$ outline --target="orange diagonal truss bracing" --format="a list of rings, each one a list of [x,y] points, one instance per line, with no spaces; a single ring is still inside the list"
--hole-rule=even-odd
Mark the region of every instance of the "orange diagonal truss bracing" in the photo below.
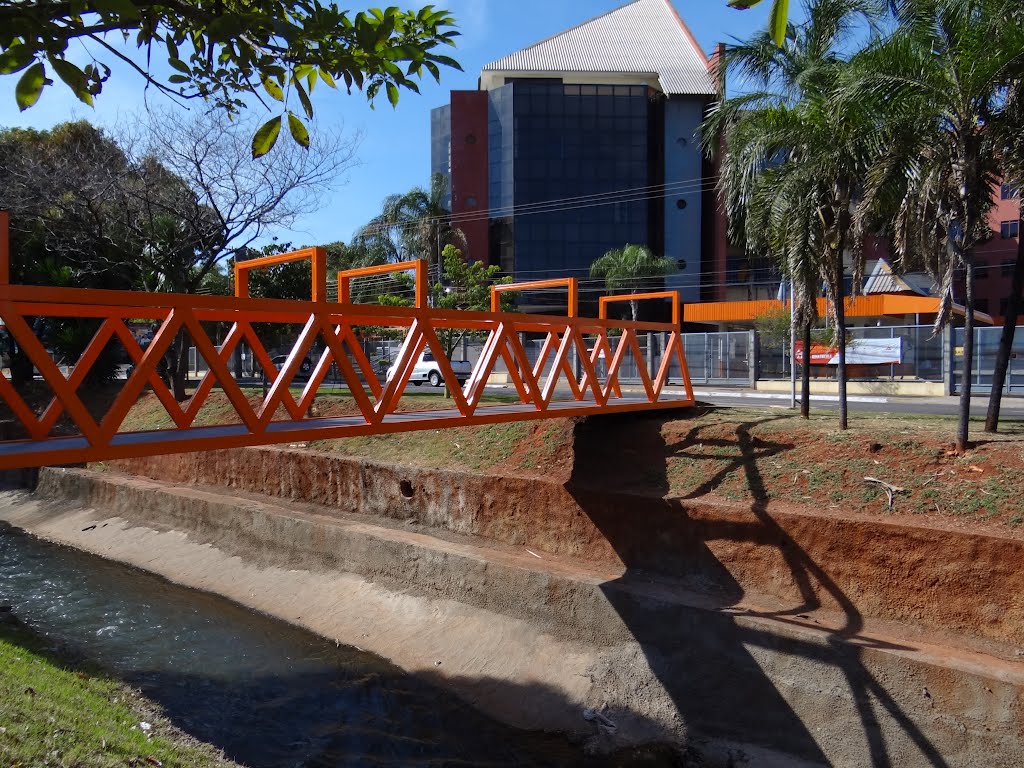
[[[22,435],[0,442],[0,469],[79,462],[533,419],[676,408],[694,404],[678,323],[651,323],[578,317],[575,280],[497,286],[492,298],[498,307],[501,293],[552,287],[568,288],[567,316],[436,310],[427,305],[425,264],[417,262],[338,274],[339,302],[327,302],[322,248],[272,258],[273,264],[306,257],[313,263],[311,302],[248,298],[246,274],[272,260],[255,259],[236,272],[236,297],[196,296],[6,285],[0,273],[0,316],[22,362],[17,387],[10,368],[0,369],[0,405]],[[417,303],[410,307],[355,305],[348,302],[351,279],[396,270],[415,271]],[[188,383],[189,400],[177,403],[166,380],[166,360],[185,336],[204,372]],[[96,329],[76,360],[56,359],[49,346],[49,328],[75,322]],[[435,398],[427,409],[409,385],[423,353],[431,352],[451,399]],[[464,386],[446,357],[441,339],[450,331],[480,340],[480,351]],[[386,374],[373,366],[363,347],[368,328],[405,336]],[[148,389],[168,414],[162,427],[146,431],[127,431],[128,414]],[[113,347],[121,349],[121,374],[96,398],[89,375],[108,361]],[[340,416],[318,415],[313,405],[325,389],[352,398]],[[236,363],[244,349],[263,373],[258,381],[237,375]],[[135,337],[140,326],[149,329],[143,344]],[[25,369],[33,370],[34,380],[25,381]]]

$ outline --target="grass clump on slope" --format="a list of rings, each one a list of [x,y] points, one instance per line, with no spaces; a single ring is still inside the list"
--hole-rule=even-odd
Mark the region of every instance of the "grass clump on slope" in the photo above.
[[[14,622],[0,620],[0,764],[6,768],[47,766],[77,768],[98,768],[132,766],[233,766],[214,747],[192,739],[171,727],[151,703],[118,682],[95,673],[70,668],[45,650],[43,642],[28,629]]]

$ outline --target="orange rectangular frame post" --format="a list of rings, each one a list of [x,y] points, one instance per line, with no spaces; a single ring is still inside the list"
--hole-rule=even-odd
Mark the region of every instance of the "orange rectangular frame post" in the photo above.
[[[496,285],[491,285],[491,312],[500,312],[500,294],[505,293],[547,288],[564,287],[568,290],[567,309],[567,317],[572,318],[578,317],[578,279],[574,277]]]
[[[234,287],[235,297],[242,298],[249,298],[249,270],[240,268],[240,264],[236,261],[234,268]]]
[[[253,270],[288,263],[307,260],[311,261],[311,298],[314,303],[327,302],[326,281],[326,249],[321,246],[291,252],[255,258],[243,261],[236,261],[234,266],[235,288],[235,296],[239,298],[249,298],[249,284],[248,273]]]
[[[618,303],[637,300],[672,299],[672,324],[679,327],[682,317],[682,311],[679,293],[674,291],[653,292],[599,297],[599,319],[607,320],[607,306],[611,303]]]
[[[313,249],[311,269],[311,297],[313,302],[327,302],[327,278],[326,247],[318,246]]]
[[[427,264],[422,258],[393,264],[386,264],[340,271],[337,274],[338,296],[338,304],[351,304],[351,280],[355,278],[394,273],[414,269],[415,289],[415,306],[420,309],[426,308],[428,303]]]

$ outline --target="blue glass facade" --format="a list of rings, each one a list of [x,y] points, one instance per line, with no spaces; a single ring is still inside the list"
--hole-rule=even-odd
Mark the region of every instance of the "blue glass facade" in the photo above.
[[[648,243],[648,201],[626,191],[646,188],[650,183],[647,88],[640,86],[580,86],[519,81],[503,87],[512,90],[512,164],[508,164],[507,141],[502,138],[502,185],[507,188],[506,176],[512,175],[516,215],[514,225],[515,277],[533,279],[556,275],[586,276],[590,264],[608,250],[629,243]]]
[[[431,113],[431,174],[442,174],[449,181],[444,204],[446,208],[451,209],[451,111],[451,105],[446,105],[435,109]]]
[[[488,95],[488,177],[490,220],[489,245],[490,263],[499,265],[505,274],[515,274],[516,266],[513,213],[516,205],[514,170],[515,147],[514,140],[514,86],[510,84],[491,91]]]

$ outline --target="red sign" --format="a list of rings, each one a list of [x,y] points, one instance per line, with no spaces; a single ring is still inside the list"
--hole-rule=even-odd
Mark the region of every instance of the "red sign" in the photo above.
[[[828,365],[838,354],[838,349],[834,347],[829,347],[822,344],[812,342],[810,350],[810,365]],[[796,362],[800,364],[804,363],[803,342],[796,342]]]
[[[846,345],[846,362],[851,365],[873,365],[900,364],[902,360],[902,339],[899,337],[874,339],[853,339]],[[838,349],[817,343],[812,343],[810,353],[810,365],[838,365]],[[801,342],[796,342],[796,363],[803,363],[803,346]]]

